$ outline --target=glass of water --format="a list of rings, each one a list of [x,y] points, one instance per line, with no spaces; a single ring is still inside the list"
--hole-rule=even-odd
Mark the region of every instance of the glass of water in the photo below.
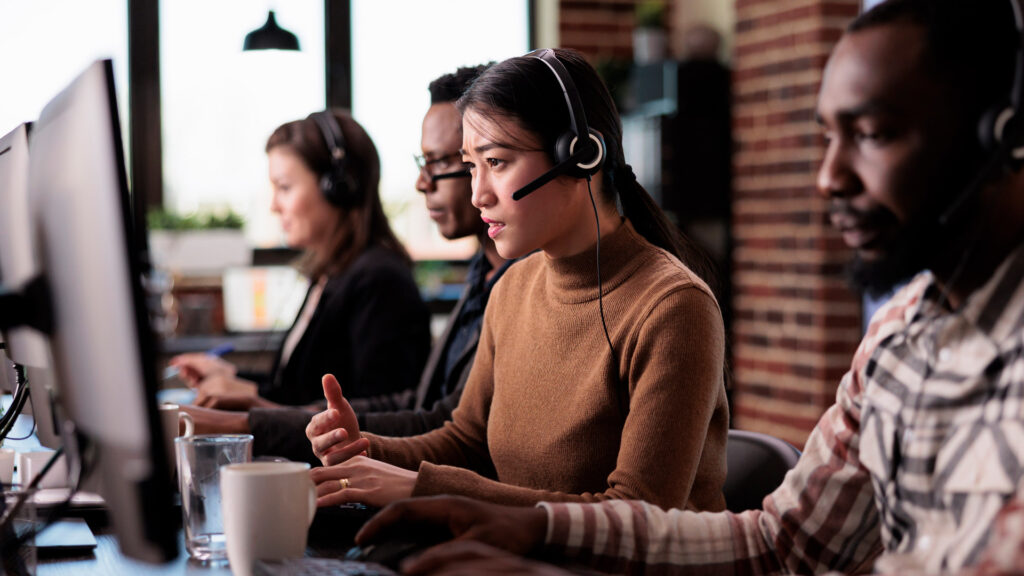
[[[221,514],[220,469],[224,465],[251,461],[253,436],[248,434],[234,435],[199,435],[175,438],[186,547],[191,557],[202,562],[226,562],[227,556],[223,522]]]

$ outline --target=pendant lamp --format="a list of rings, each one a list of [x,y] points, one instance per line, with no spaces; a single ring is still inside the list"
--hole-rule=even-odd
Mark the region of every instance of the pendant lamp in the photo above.
[[[292,33],[278,26],[275,17],[275,12],[270,10],[266,23],[261,27],[247,34],[244,41],[243,51],[275,49],[280,50],[300,50],[297,37]]]

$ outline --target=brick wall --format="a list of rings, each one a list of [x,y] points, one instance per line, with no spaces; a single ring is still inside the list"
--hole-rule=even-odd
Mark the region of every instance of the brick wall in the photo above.
[[[559,4],[559,32],[560,46],[580,50],[592,63],[604,59],[632,60],[632,33],[634,26],[634,12],[639,0],[562,0]],[[666,22],[672,23],[671,12],[673,8],[671,0],[666,0],[667,5]]]
[[[733,260],[734,427],[770,433],[801,446],[823,411],[833,403],[836,388],[860,339],[861,308],[857,297],[847,289],[841,273],[850,253],[829,224],[826,205],[815,193],[816,169],[824,154],[824,143],[814,117],[816,96],[828,55],[848,21],[858,13],[860,0],[736,0],[736,32],[733,56],[734,132],[735,136],[733,218],[734,247]]]

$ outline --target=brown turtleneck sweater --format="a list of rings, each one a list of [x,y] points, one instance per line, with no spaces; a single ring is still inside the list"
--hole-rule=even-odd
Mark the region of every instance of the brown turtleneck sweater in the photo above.
[[[486,310],[476,360],[453,420],[441,428],[412,438],[388,438],[369,435],[371,457],[419,472],[413,495],[458,494],[501,503],[527,505],[542,501],[594,501],[612,498],[645,500],[662,507],[683,507],[714,511],[725,509],[721,488],[724,481],[728,412],[723,379],[724,335],[721,313],[707,285],[674,257],[644,240],[627,221],[601,241],[601,268],[606,322],[618,361],[613,363],[599,315],[594,248],[574,256],[554,260],[539,252],[512,266],[494,288]]]

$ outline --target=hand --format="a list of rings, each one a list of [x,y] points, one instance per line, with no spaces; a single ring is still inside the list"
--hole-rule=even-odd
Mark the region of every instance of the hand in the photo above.
[[[196,388],[197,392],[194,404],[203,407],[213,407],[214,397],[221,396],[258,396],[258,389],[255,383],[220,374],[204,378]]]
[[[169,365],[177,367],[180,371],[178,376],[187,383],[190,387],[194,387],[207,378],[219,375],[228,378],[235,378],[238,369],[232,364],[216,356],[212,356],[204,353],[189,353],[176,356],[169,361]]]
[[[310,440],[313,452],[321,461],[324,466],[331,466],[345,461],[354,456],[364,452],[369,448],[369,442],[361,437],[356,416],[351,406],[344,397],[339,383],[333,375],[327,374],[321,379],[328,410],[315,414],[306,428],[306,436]]]
[[[357,544],[364,545],[385,536],[392,527],[407,527],[411,524],[447,528],[456,540],[476,540],[508,551],[514,554],[524,555],[540,547],[547,533],[547,513],[543,508],[502,506],[458,496],[438,496],[406,500],[390,505],[368,521],[356,535],[355,540]]]
[[[254,408],[282,408],[282,405],[258,396],[254,396],[246,394],[223,394],[210,396],[202,398],[202,407],[225,411],[246,412]]]
[[[403,561],[401,567],[403,574],[427,574],[449,576],[488,574],[525,574],[537,576],[571,576],[571,573],[551,565],[530,560],[473,540],[456,540],[435,546],[416,556]]]
[[[178,409],[191,415],[195,426],[194,434],[245,434],[250,433],[247,414],[240,412],[232,412],[202,408],[189,405],[181,405]]]
[[[373,506],[384,506],[392,502],[411,497],[418,473],[362,456],[356,456],[349,461],[332,466],[312,469],[310,473],[317,489],[318,507],[333,506],[353,502],[358,502]],[[342,488],[340,481],[343,477],[349,481],[349,488]]]

